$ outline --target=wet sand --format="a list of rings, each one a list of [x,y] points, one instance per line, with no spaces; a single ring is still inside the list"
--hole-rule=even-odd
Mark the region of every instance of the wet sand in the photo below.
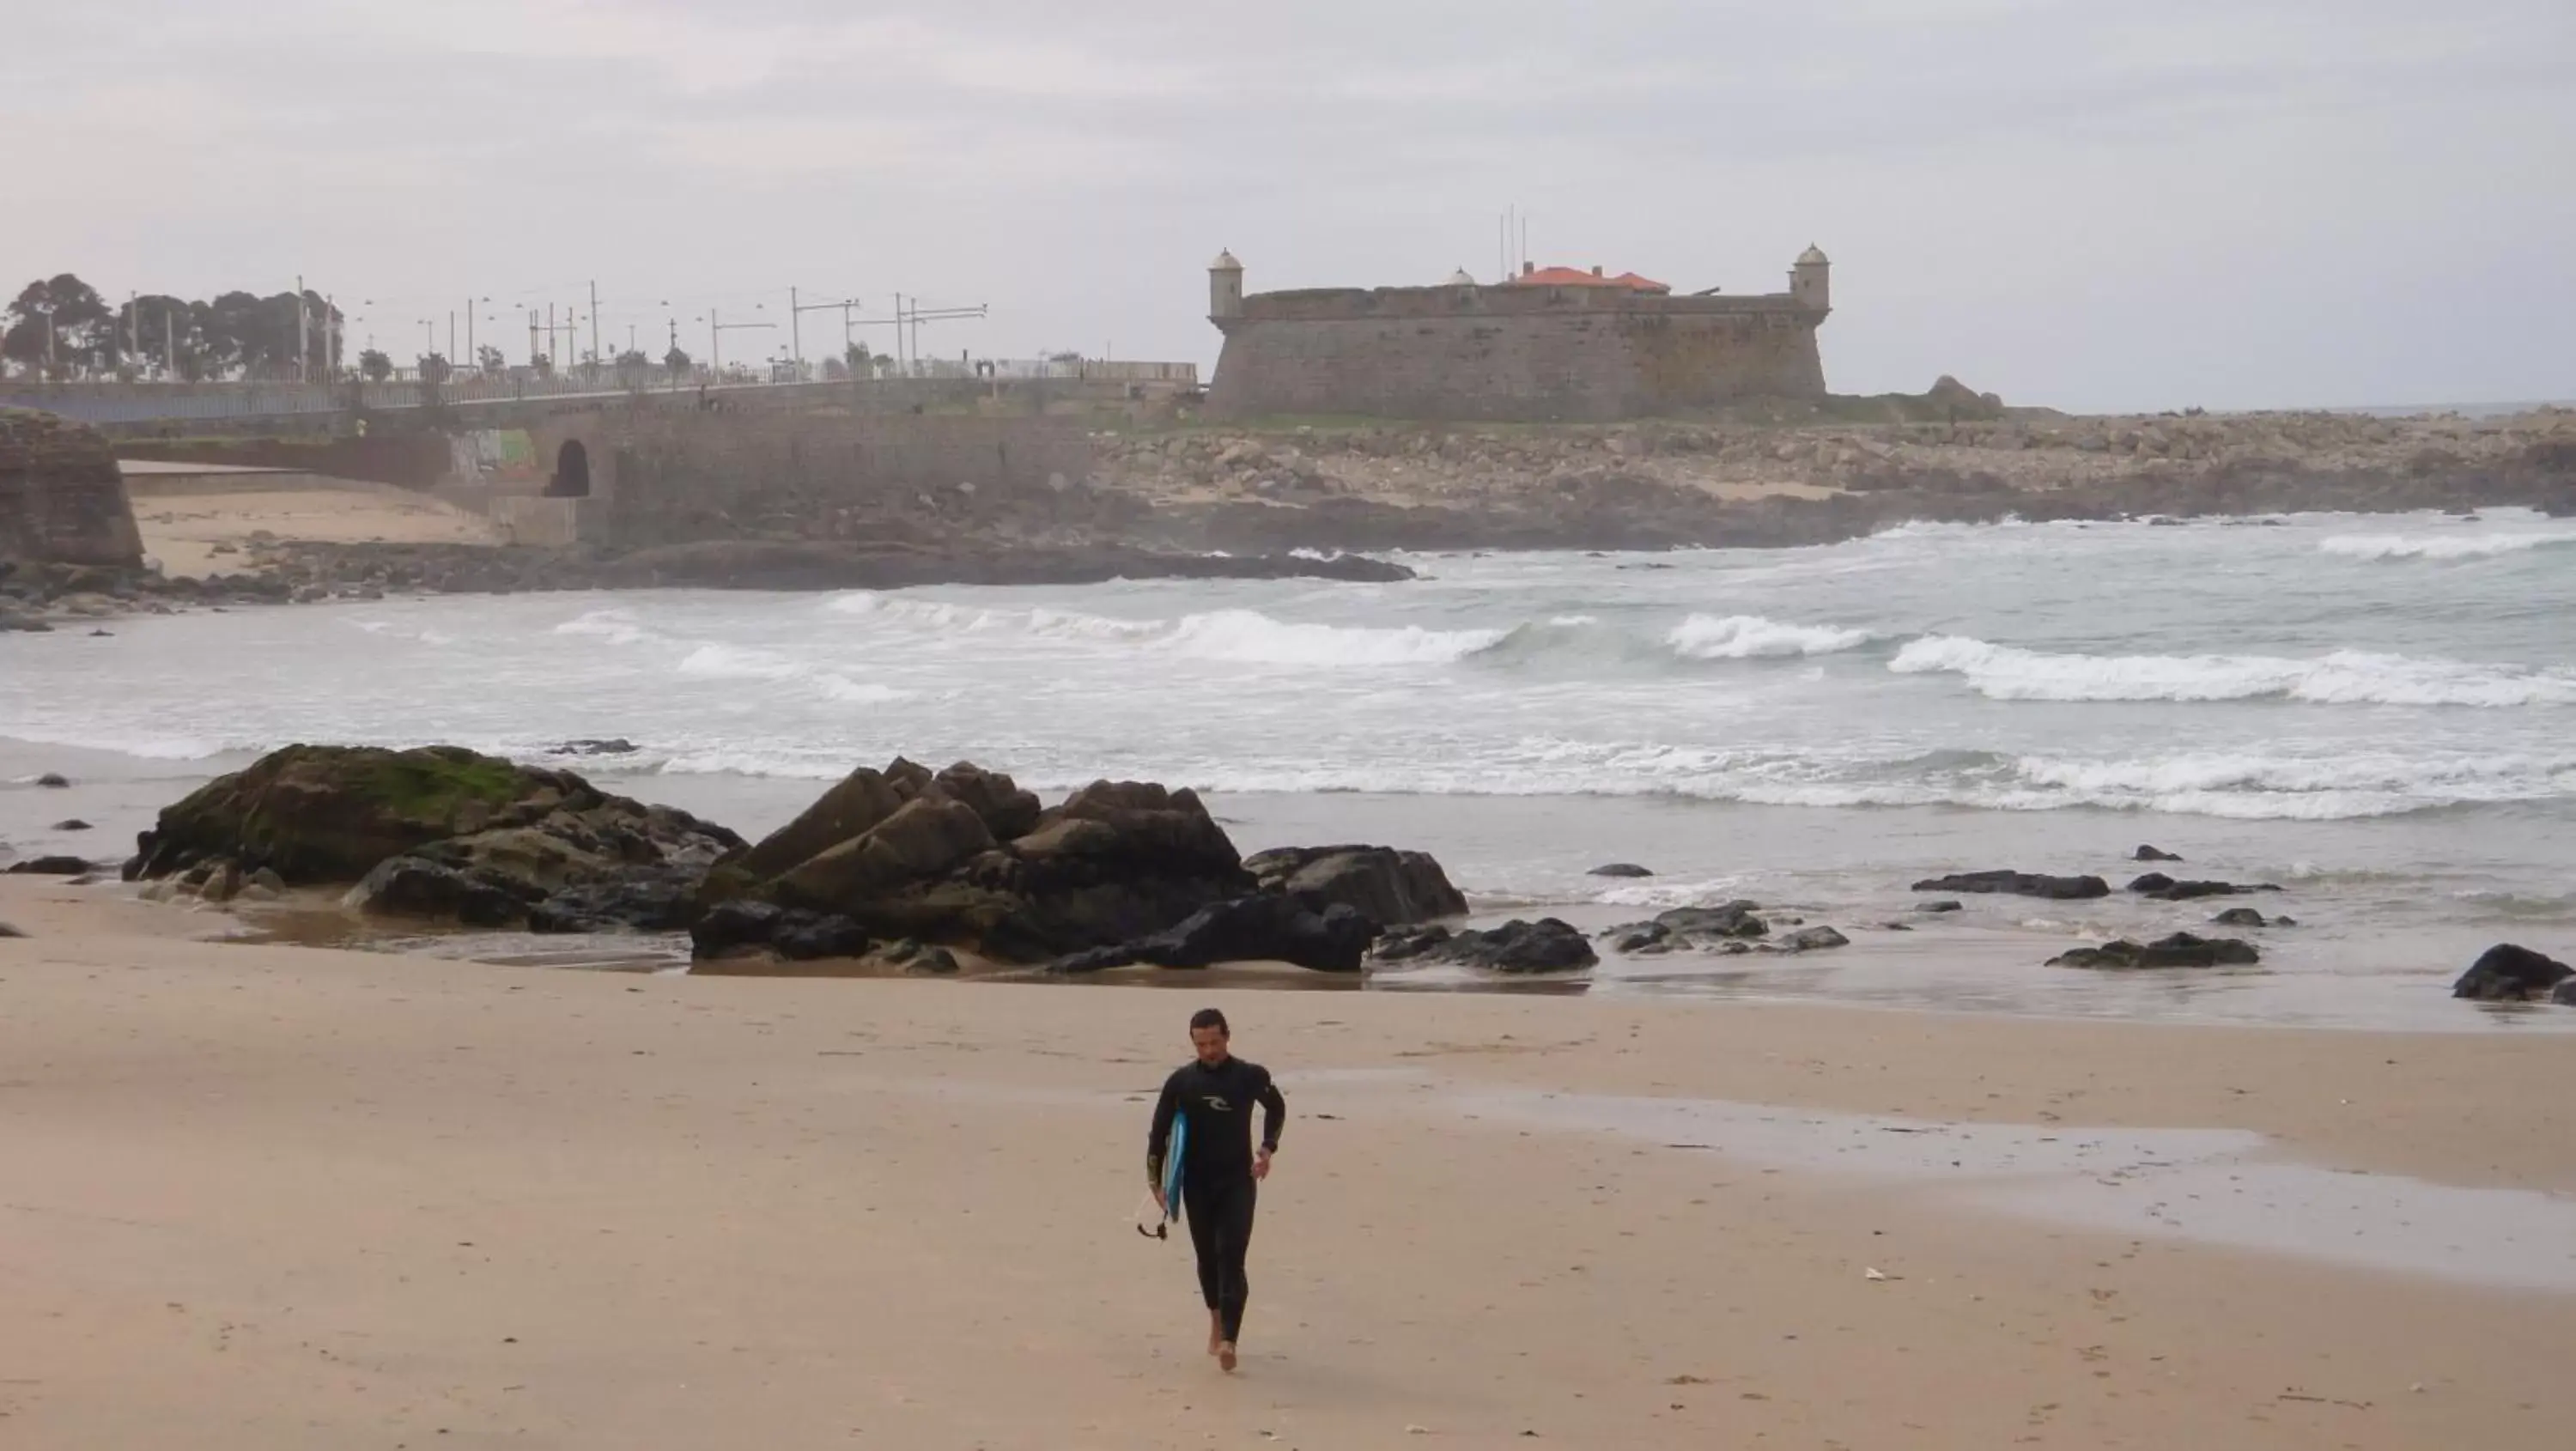
[[[1198,994],[597,974],[190,940],[224,919],[14,878],[0,882],[0,917],[35,935],[0,948],[0,1444],[216,1447],[1273,1446],[2558,1447],[2576,1414],[2563,1357],[2576,1336],[2576,1067],[2560,1037],[2190,1028],[1674,1001],[1243,992],[1212,972]],[[1229,1380],[1206,1363],[1185,1248],[1134,1236],[1146,1096],[1180,1052],[1182,1010],[1205,998],[1235,1015],[1241,1050],[1279,1073],[1293,1114],[1256,1241],[1245,1369]]]
[[[1369,974],[1368,988],[1863,1005],[1931,1011],[2163,1022],[2471,1032],[2576,1033],[2576,1009],[2456,1003],[2448,986],[2485,947],[2513,939],[2565,960],[2576,948],[2562,902],[2535,903],[2535,916],[2515,917],[2352,848],[2385,846],[2386,838],[2340,835],[2332,825],[2163,820],[2097,811],[2016,813],[1978,822],[1983,844],[1965,845],[1955,811],[1890,808],[1857,811],[1661,802],[1651,798],[1453,797],[1211,793],[1209,804],[1242,850],[1343,840],[1379,841],[1432,852],[1468,892],[1479,924],[1553,914],[1591,931],[1651,916],[1662,907],[1754,897],[1783,918],[1837,926],[1853,945],[1821,954],[1606,956],[1584,980],[1534,982],[1416,964]],[[167,762],[0,739],[0,858],[68,853],[111,865],[133,851],[135,834],[216,769],[239,769],[253,756]],[[1919,913],[1914,878],[1977,865],[2101,873],[2117,884],[2145,868],[2123,858],[2148,833],[2189,854],[2191,871],[2243,881],[2283,880],[2288,891],[2232,900],[2156,903],[2122,893],[2084,903],[1969,896],[1956,914]],[[551,758],[624,795],[680,806],[757,838],[789,820],[823,789],[815,780],[621,771],[618,757]],[[685,937],[580,941],[515,934],[430,933],[372,943],[495,962],[652,970],[686,962]],[[2045,967],[2067,948],[2122,936],[2146,941],[2179,929],[2253,938],[2265,956],[2258,968],[2107,973]],[[2437,817],[2411,829],[2457,861],[2479,851],[2499,873],[2518,847]],[[329,915],[278,926],[297,941],[366,946],[363,925]],[[2296,928],[2220,930],[2207,922],[2222,907],[2245,904],[2298,917]],[[1586,877],[1590,865],[1645,857],[1662,873],[1638,882]],[[1361,981],[1283,971],[1268,986],[1329,991],[1358,989]],[[1171,986],[1162,975],[1144,971],[1103,974],[1102,984]],[[25,783],[49,770],[73,779],[70,790],[39,790]],[[2320,878],[2289,874],[2308,856],[2335,868]],[[66,816],[93,823],[86,833],[53,829]],[[2534,894],[2557,887],[2534,867]]]

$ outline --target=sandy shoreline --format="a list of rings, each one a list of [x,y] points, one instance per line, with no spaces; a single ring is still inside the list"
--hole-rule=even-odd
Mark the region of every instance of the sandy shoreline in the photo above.
[[[248,548],[264,540],[286,540],[322,543],[493,544],[500,538],[492,522],[419,492],[386,485],[278,471],[227,470],[211,467],[127,463],[127,488],[147,554],[171,577],[194,578],[245,570]]]
[[[2558,1371],[2576,1319],[2566,1245],[2502,1242],[2576,1213],[2576,1074],[2557,1039],[2153,1028],[1783,1008],[1389,995],[1093,992],[933,983],[809,983],[581,974],[184,940],[210,919],[21,880],[0,886],[0,916],[37,935],[0,944],[0,1147],[14,1171],[0,1216],[0,1444],[250,1447],[800,1444],[1091,1446],[1693,1445],[2554,1447],[2576,1406]],[[1179,1010],[1203,997],[1236,1013],[1243,1051],[1280,1073],[1295,1115],[1256,1244],[1247,1373],[1222,1382],[1198,1355],[1185,1255],[1131,1234],[1145,1093],[1176,1054]],[[2101,1159],[2019,1181],[1978,1152],[2076,1137]],[[2161,1203],[2145,1233],[2048,1202],[2084,1184]],[[2173,1142],[2108,1129],[2240,1130],[2207,1174],[2171,1169]],[[1895,1115],[1763,1138],[1760,1112],[1672,1099]],[[2319,1241],[2290,1254],[2230,1242],[2266,1218],[2309,1216]],[[2312,1164],[2334,1211],[2245,1205]],[[1638,1106],[1584,1095],[1638,1095],[1697,1118],[1688,1142],[1651,1118],[1602,1128]],[[1954,1136],[1963,1168],[1949,1167],[1899,1126]],[[2418,1252],[2451,1258],[2439,1273],[2388,1266]],[[2469,1222],[2396,1222],[2466,1203]]]

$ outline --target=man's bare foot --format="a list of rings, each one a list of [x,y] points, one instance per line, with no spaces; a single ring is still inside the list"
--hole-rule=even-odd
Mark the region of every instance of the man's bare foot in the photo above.
[[[1212,1357],[1219,1355],[1224,1343],[1222,1337],[1221,1321],[1217,1312],[1212,1311],[1211,1316],[1209,1340],[1206,1353]]]
[[[1231,1342],[1220,1342],[1215,1352],[1221,1369],[1228,1373],[1234,1372],[1238,1365],[1238,1357],[1235,1345]]]

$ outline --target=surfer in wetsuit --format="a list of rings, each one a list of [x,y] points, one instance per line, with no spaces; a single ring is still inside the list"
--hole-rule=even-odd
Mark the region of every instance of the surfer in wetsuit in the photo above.
[[[1206,1008],[1193,1015],[1188,1029],[1196,1060],[1171,1073],[1159,1097],[1148,1138],[1147,1176],[1158,1205],[1163,1203],[1164,1160],[1177,1118],[1187,1124],[1178,1182],[1203,1296],[1211,1317],[1209,1351],[1227,1372],[1237,1368],[1236,1348],[1248,1294],[1244,1263],[1255,1216],[1256,1185],[1267,1176],[1285,1115],[1284,1100],[1265,1068],[1230,1055],[1230,1027],[1221,1011]],[[1258,1149],[1252,1139],[1251,1110],[1257,1102],[1263,1113]]]

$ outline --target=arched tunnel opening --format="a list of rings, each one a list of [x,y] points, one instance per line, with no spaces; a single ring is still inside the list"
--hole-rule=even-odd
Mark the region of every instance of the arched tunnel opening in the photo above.
[[[560,446],[554,472],[545,491],[548,497],[588,497],[591,493],[590,467],[585,445],[579,439],[568,439]]]

